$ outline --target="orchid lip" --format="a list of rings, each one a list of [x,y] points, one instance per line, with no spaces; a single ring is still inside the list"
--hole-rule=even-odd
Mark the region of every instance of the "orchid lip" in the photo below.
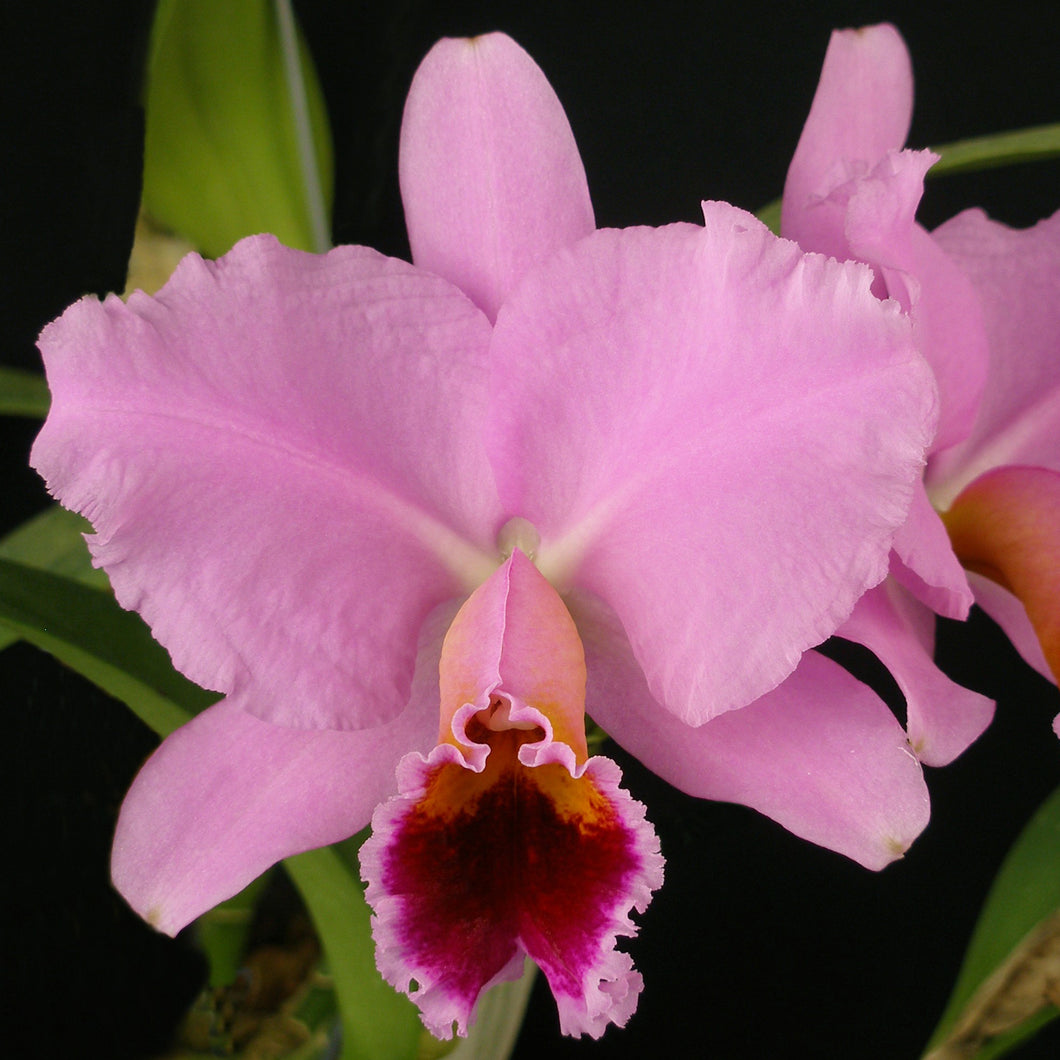
[[[515,518],[500,533],[497,546],[512,550],[506,560],[464,603],[446,634],[439,663],[440,741],[428,757],[413,752],[401,761],[397,773],[399,793],[373,814],[373,833],[360,852],[381,971],[391,984],[414,997],[428,1030],[441,1037],[466,1033],[482,990],[522,970],[524,954],[539,964],[553,989],[565,1033],[600,1035],[609,1023],[623,1024],[632,1012],[642,983],[628,955],[616,950],[617,937],[635,933],[629,911],[642,911],[663,879],[658,840],[639,806],[619,785],[620,772],[607,758],[588,758],[584,729],[585,661],[575,622],[557,593],[531,561],[538,534],[525,519]]]

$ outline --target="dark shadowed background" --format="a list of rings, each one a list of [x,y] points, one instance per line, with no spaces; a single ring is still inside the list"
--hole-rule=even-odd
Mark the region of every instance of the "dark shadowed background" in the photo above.
[[[584,159],[600,226],[699,220],[699,200],[718,197],[753,210],[777,195],[813,93],[830,28],[892,19],[910,44],[918,83],[911,146],[925,146],[1009,128],[1060,120],[1060,15],[1032,15],[1030,5],[887,3],[766,4],[762,2],[617,4],[306,1],[295,5],[317,61],[331,113],[338,161],[334,237],[407,257],[396,177],[396,145],[403,97],[416,64],[437,37],[505,29],[534,55],[564,102]],[[980,903],[1006,849],[1027,817],[1060,780],[1060,747],[1049,728],[1060,694],[1023,664],[990,622],[977,613],[966,626],[943,625],[939,658],[950,675],[999,700],[993,729],[953,766],[929,773],[934,821],[904,860],[878,875],[792,837],[750,810],[687,799],[617,752],[633,794],[646,803],[668,859],[667,879],[630,947],[647,984],[638,1011],[625,1031],[611,1029],[601,1042],[560,1040],[552,999],[538,983],[517,1057],[915,1058],[942,1009]],[[161,1051],[204,974],[191,939],[166,940],[139,922],[109,888],[106,868],[110,832],[123,792],[156,739],[123,708],[33,649],[21,644],[0,654],[0,687],[9,724],[5,761],[8,860],[3,943],[10,1006],[0,1044],[16,1056],[135,1058]],[[5,2],[0,35],[3,118],[0,351],[3,363],[36,368],[35,336],[44,323],[82,293],[121,288],[137,205],[142,129],[137,95],[150,5],[100,0],[90,5]],[[930,226],[973,204],[1014,225],[1028,224],[1060,207],[1060,164],[1053,162],[932,182],[920,215]],[[48,498],[25,462],[36,424],[6,419],[0,422],[4,530],[42,508]],[[1016,1055],[1024,1059],[1060,1056],[1060,1031],[1055,1027]]]

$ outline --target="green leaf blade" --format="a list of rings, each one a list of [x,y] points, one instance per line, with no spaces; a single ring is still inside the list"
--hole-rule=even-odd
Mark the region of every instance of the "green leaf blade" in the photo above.
[[[1004,861],[986,899],[952,995],[924,1055],[931,1060],[998,1057],[1060,1013],[1049,999],[1050,985],[1060,978],[1060,787],[1043,804],[1025,828]]]
[[[50,394],[44,377],[39,373],[6,366],[0,366],[0,414],[14,416],[43,419],[47,415],[50,405]]]
[[[0,621],[21,637],[48,652],[127,705],[160,736],[166,736],[218,698],[198,687],[174,670],[168,656],[139,617],[120,608],[110,592],[84,585],[72,578],[0,558]]]
[[[303,898],[320,936],[339,1001],[343,1030],[342,1060],[416,1060],[423,1029],[416,1009],[408,999],[388,986],[376,970],[370,924],[370,912],[359,880],[335,850],[327,848],[310,851],[287,859],[283,863]]]
[[[106,573],[93,567],[82,535],[92,529],[81,517],[55,505],[17,527],[0,540],[0,558],[13,560],[38,569],[48,570],[71,577],[83,583],[105,589],[109,586]],[[0,623],[0,651],[21,639],[15,630]]]
[[[290,21],[278,16],[280,6],[264,0],[219,5],[211,0],[163,0],[157,12],[149,64],[143,206],[153,220],[189,239],[208,256],[218,257],[244,236],[270,231],[290,247],[320,252],[327,249],[333,177],[332,149],[323,97],[309,54]]]

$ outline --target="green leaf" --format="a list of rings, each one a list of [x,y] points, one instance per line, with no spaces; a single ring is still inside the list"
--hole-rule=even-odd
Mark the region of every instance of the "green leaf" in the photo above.
[[[781,208],[782,200],[778,198],[774,200],[762,207],[756,212],[756,216],[775,234],[779,235],[781,218]]]
[[[0,558],[13,560],[35,568],[67,576],[87,585],[105,589],[110,584],[104,571],[93,566],[83,535],[92,531],[91,525],[81,517],[57,505],[53,505],[13,530],[0,540]]]
[[[235,981],[245,955],[246,942],[254,911],[254,906],[264,888],[269,876],[268,871],[253,881],[239,893],[198,917],[195,923],[196,938],[209,963],[209,986],[215,988],[230,985]]]
[[[122,610],[110,592],[84,585],[75,579],[0,558],[0,621],[20,636],[51,654],[126,704],[161,737],[170,733],[218,698],[203,690],[175,671],[165,650],[151,636],[147,627],[136,614]]]
[[[1060,156],[1060,124],[1051,124],[964,140],[932,148],[942,157],[929,171],[929,176],[935,176],[1046,159]]]
[[[924,1055],[931,1060],[957,1060],[998,1056],[1058,1014],[1047,994],[1060,978],[1060,787],[1045,802],[1020,835],[1005,860],[989,892],[949,1002]]]
[[[410,1001],[383,981],[376,969],[370,927],[370,914],[359,880],[336,851],[325,847],[286,859],[284,864],[308,908],[319,934],[339,1001],[343,1031],[342,1060],[416,1060],[422,1028],[417,1011]]]
[[[241,0],[237,3],[218,3],[214,0],[161,0],[153,29],[146,98],[146,131],[143,206],[153,220],[188,238],[208,256],[219,256],[245,235],[270,231],[289,246],[320,252],[329,247],[329,215],[333,181],[331,145],[322,93],[310,57],[296,30],[288,0]]]
[[[0,366],[0,414],[43,419],[47,415],[50,404],[50,395],[44,377],[38,372],[33,372],[6,366]]]
[[[71,577],[85,584],[106,588],[109,584],[106,574],[101,570],[92,567],[88,551],[82,535],[92,527],[80,517],[55,505],[20,525],[0,540],[0,558],[14,560],[39,569],[48,570]],[[0,651],[19,640],[19,636],[10,628],[0,626]]]

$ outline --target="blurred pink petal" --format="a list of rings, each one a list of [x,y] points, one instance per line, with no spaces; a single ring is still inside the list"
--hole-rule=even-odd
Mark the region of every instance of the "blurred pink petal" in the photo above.
[[[910,114],[912,79],[904,44],[891,26],[833,33],[815,100],[791,165],[785,190],[782,231],[805,247],[865,261],[876,270],[875,293],[895,298],[912,317],[915,340],[938,380],[941,412],[925,475],[926,490],[918,490],[907,521],[895,535],[894,579],[939,614],[961,618],[967,613],[971,590],[957,568],[958,562],[1014,591],[1024,607],[1006,594],[983,589],[983,604],[997,609],[1025,657],[1040,663],[1026,630],[1028,613],[1055,674],[1060,666],[1056,574],[1060,549],[1040,516],[1054,507],[1046,476],[1060,469],[1060,214],[1023,233],[989,221],[980,211],[967,211],[930,235],[914,221],[925,174],[935,157],[929,152],[902,151]],[[984,711],[932,667],[882,589],[859,604],[849,628],[890,667],[909,697],[910,736],[927,762],[949,761],[974,736]],[[1025,464],[1016,476],[1040,485],[1011,494],[1009,486],[979,490],[976,476],[1007,464]],[[942,524],[930,508],[946,510]],[[973,493],[954,499],[971,482]]]
[[[502,34],[439,41],[423,61],[411,85],[402,123],[400,157],[401,191],[414,264],[445,277],[465,292],[493,321],[502,302],[525,271],[596,228],[582,162],[563,108],[541,70],[519,45]]]
[[[1060,473],[1042,468],[1012,466],[990,470],[966,487],[943,515],[956,553],[966,568],[992,580],[1015,595],[1023,605],[1056,681],[1060,676]]]
[[[868,270],[801,254],[742,211],[714,202],[704,206],[706,225],[596,232],[527,277],[500,313],[493,341],[495,421],[488,442],[504,504],[529,519],[541,533],[538,566],[561,589],[572,584],[594,591],[618,612],[658,703],[693,725],[744,704],[771,689],[796,666],[802,652],[827,637],[847,615],[857,597],[886,574],[891,535],[905,517],[933,427],[934,393],[929,371],[912,349],[907,322],[896,309],[868,296]]]
[[[1007,464],[1035,465],[1060,472],[1060,212],[1026,230],[1013,229],[987,218],[981,210],[968,210],[947,222],[932,234],[937,242],[973,282],[983,306],[991,359],[989,379],[972,436],[958,447],[935,455],[927,472],[931,492],[941,507],[947,506],[964,486],[988,469]]]

